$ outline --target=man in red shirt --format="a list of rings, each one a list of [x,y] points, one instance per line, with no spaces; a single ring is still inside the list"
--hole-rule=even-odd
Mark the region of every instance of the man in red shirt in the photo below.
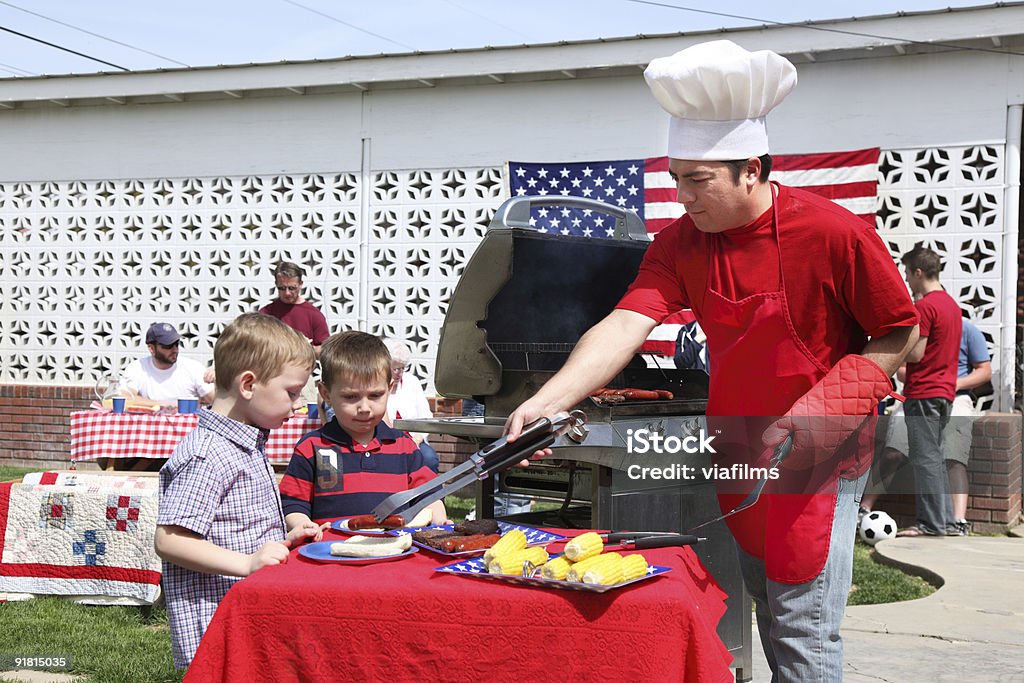
[[[281,320],[310,340],[315,352],[319,356],[320,347],[330,334],[323,312],[302,297],[303,271],[299,266],[291,262],[283,261],[276,266],[274,273],[278,298],[258,311]]]
[[[942,433],[949,417],[956,390],[957,368],[962,328],[962,316],[958,304],[942,287],[939,278],[941,263],[937,253],[919,245],[902,256],[901,261],[906,271],[906,280],[915,297],[920,323],[920,338],[908,356],[904,392],[907,399],[904,406],[910,459],[915,477],[917,524],[899,532],[898,536],[944,536],[954,520],[950,502],[948,480],[942,448]]]
[[[768,182],[771,165],[764,117],[797,83],[794,65],[772,51],[749,52],[726,40],[697,45],[650,64],[644,74],[657,100],[670,115],[668,166],[687,214],[658,234],[647,252],[636,279],[615,310],[582,337],[562,369],[510,416],[505,430],[513,441],[526,422],[572,408],[592,391],[605,386],[629,362],[658,322],[682,308],[691,308],[707,337],[710,381],[707,412],[709,421],[721,416],[741,416],[753,429],[755,456],[743,463],[762,467],[773,449],[792,432],[794,444],[774,491],[770,485],[757,504],[726,520],[739,546],[740,570],[755,602],[758,628],[774,681],[833,681],[842,679],[842,646],[839,629],[851,580],[856,514],[871,456],[851,436],[892,389],[889,379],[917,339],[917,316],[894,263],[873,227],[839,206],[808,193]],[[732,509],[745,495],[719,494],[722,510]],[[795,481],[815,484],[794,494]]]

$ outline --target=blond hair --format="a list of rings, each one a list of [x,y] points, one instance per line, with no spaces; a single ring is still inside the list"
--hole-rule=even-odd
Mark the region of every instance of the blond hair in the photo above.
[[[379,379],[389,385],[391,374],[391,357],[386,346],[380,338],[374,335],[357,331],[347,331],[332,335],[322,345],[320,354],[321,380],[329,390],[336,382],[369,383]]]
[[[247,313],[239,316],[226,327],[219,337],[214,348],[214,361],[217,393],[230,391],[237,376],[247,371],[253,372],[257,382],[265,383],[281,374],[287,365],[302,367],[311,372],[316,359],[311,344],[302,335],[277,318],[259,313]]]

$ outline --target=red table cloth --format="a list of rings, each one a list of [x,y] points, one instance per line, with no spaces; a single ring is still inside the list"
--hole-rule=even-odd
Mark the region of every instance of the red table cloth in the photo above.
[[[451,561],[422,550],[409,559],[359,566],[319,563],[293,553],[285,565],[264,568],[232,587],[217,610],[185,679],[189,682],[230,681],[463,681],[475,683],[497,680],[527,683],[541,680],[596,681],[731,681],[730,655],[715,632],[725,608],[725,596],[689,548],[666,548],[642,552],[652,564],[672,567],[672,572],[625,588],[600,594],[519,586],[500,581],[442,574],[432,570]],[[329,531],[324,540],[345,538]]]
[[[198,414],[116,414],[101,409],[71,412],[71,461],[78,461],[102,458],[169,458],[179,441],[197,425]],[[296,442],[306,433],[319,427],[319,421],[308,419],[306,415],[296,415],[279,428],[271,431],[267,445],[267,457],[273,464],[288,464]]]

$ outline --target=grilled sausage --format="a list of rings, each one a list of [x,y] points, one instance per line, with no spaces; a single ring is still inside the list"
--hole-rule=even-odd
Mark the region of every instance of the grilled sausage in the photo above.
[[[462,552],[474,550],[483,550],[491,547],[501,538],[501,534],[488,534],[486,535],[476,535],[450,538],[446,539],[442,542],[442,549],[446,552]]]
[[[360,515],[349,518],[347,526],[352,530],[358,530],[375,529],[379,528],[387,530],[400,528],[406,525],[402,516],[398,515],[393,515],[386,518],[382,521],[377,521],[373,515]]]
[[[624,390],[623,394],[627,400],[650,401],[659,400],[660,397],[657,391],[637,389],[629,389]]]
[[[672,392],[665,390],[660,390],[656,390],[659,395],[659,398],[663,400],[673,400],[674,396]]]

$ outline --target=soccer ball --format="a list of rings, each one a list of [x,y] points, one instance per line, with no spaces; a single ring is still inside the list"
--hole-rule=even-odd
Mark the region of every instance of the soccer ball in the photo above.
[[[887,513],[879,511],[873,511],[864,515],[861,521],[859,531],[859,535],[862,540],[869,545],[873,546],[881,540],[895,537],[897,529],[896,522]]]

